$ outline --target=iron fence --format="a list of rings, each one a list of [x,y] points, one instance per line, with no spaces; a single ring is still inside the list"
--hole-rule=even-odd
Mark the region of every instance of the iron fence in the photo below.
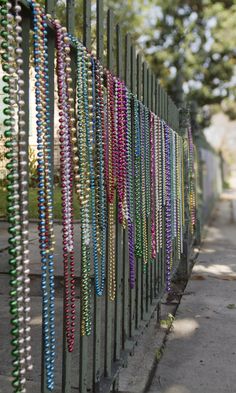
[[[120,368],[126,365],[128,354],[132,352],[144,327],[148,322],[153,314],[158,311],[158,306],[166,287],[166,273],[167,269],[165,247],[161,249],[155,258],[150,257],[145,270],[143,266],[143,257],[136,257],[135,262],[136,272],[135,287],[130,289],[129,265],[128,232],[118,220],[116,215],[115,226],[115,248],[117,293],[114,301],[110,300],[107,286],[103,297],[96,296],[93,284],[92,286],[91,305],[93,330],[90,336],[80,335],[79,327],[76,331],[76,341],[74,353],[69,352],[65,332],[61,319],[55,320],[60,322],[56,327],[57,331],[56,384],[55,391],[66,393],[77,391],[84,393],[88,391],[99,392],[109,392]],[[185,198],[182,214],[186,222],[182,232],[186,229],[192,201],[189,195],[189,186],[192,180],[189,176],[193,175],[189,166],[189,139],[187,133],[188,126],[180,126],[179,119],[179,110],[163,88],[159,84],[156,76],[139,53],[137,54],[129,33],[124,38],[120,24],[115,26],[113,12],[108,9],[107,18],[107,64],[104,64],[104,21],[103,0],[97,0],[96,17],[96,56],[102,66],[125,83],[131,95],[163,124],[174,130],[187,140],[183,152],[183,176],[182,191]],[[21,0],[22,8],[22,35],[23,63],[25,126],[27,136],[26,143],[27,148],[29,133],[29,109],[31,104],[29,100],[29,73],[31,50],[30,32],[32,28],[32,8],[27,1]],[[54,131],[54,116],[55,88],[54,84],[56,35],[54,26],[49,16],[45,21],[47,25],[49,83],[50,115],[50,129]],[[91,1],[85,0],[84,5],[83,22],[84,28],[83,43],[87,50],[91,51]],[[75,24],[75,5],[73,0],[67,0],[66,7],[67,32],[74,36]],[[41,392],[46,393],[50,391],[47,385],[45,359],[46,355],[43,350],[41,366]],[[181,260],[176,239],[172,239],[172,273],[176,271],[178,264]],[[61,315],[63,298],[60,285],[60,273],[56,279],[56,299]],[[75,88],[76,78],[76,50],[71,42],[72,70],[72,84]],[[77,304],[81,306],[81,272],[79,268],[76,278]],[[45,4],[45,12],[53,17],[56,4],[54,0],[48,0]],[[151,253],[151,214],[147,215],[148,243],[149,253]],[[54,132],[51,132],[51,160],[53,164]],[[132,116],[132,147],[134,155],[134,139],[135,135],[134,120]],[[38,366],[40,366],[36,358],[39,354],[38,348],[33,349],[33,357]],[[164,217],[166,212],[164,203],[160,208]],[[162,235],[165,242],[165,223],[163,222]],[[89,278],[94,284],[94,271]],[[38,382],[38,375],[34,375],[34,381]],[[33,330],[34,334],[39,334],[39,330]],[[57,263],[62,263],[60,255]],[[163,156],[164,150],[162,145],[161,150]],[[30,372],[27,378],[32,379]],[[149,162],[151,157],[145,157]],[[81,264],[79,256],[77,263]],[[192,188],[192,197],[195,192]],[[105,264],[109,265],[108,258]],[[38,384],[33,388],[38,389]],[[165,182],[165,176],[161,181]],[[56,240],[60,243],[60,237]]]

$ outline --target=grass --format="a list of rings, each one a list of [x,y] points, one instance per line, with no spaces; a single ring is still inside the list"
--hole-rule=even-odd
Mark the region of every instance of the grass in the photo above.
[[[32,219],[37,219],[38,217],[37,194],[37,189],[35,188],[30,188],[29,191],[29,218]],[[61,191],[59,187],[55,187],[54,190],[54,211],[53,209],[55,219],[61,219],[62,217],[61,206]],[[0,217],[6,217],[6,212],[7,204],[6,197],[7,193],[5,189],[1,187],[0,190]],[[78,198],[74,191],[74,219],[79,219],[80,215]]]

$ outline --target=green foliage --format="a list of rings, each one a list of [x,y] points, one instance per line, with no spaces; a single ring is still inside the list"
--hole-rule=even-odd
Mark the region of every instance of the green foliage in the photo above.
[[[234,78],[236,62],[236,31],[235,27],[236,13],[236,0],[118,0],[104,0],[105,10],[109,7],[114,10],[115,23],[119,22],[122,24],[124,33],[130,32],[162,84],[178,105],[184,100],[194,102],[200,112],[197,121],[202,126],[208,126],[211,116],[216,107],[222,109],[232,119],[236,119],[236,106],[235,102],[236,88]],[[82,41],[83,19],[83,0],[75,0],[75,18],[76,34]],[[95,50],[96,28],[95,17],[96,1],[92,0],[92,46]],[[56,14],[65,25],[66,19],[64,0],[58,0]],[[103,40],[106,42],[106,33]]]
[[[170,329],[172,326],[175,319],[175,317],[170,313],[168,313],[167,319],[164,320],[164,319],[160,321],[160,324],[162,328]]]
[[[0,161],[3,161],[5,158],[5,154],[7,149],[6,149],[5,145],[6,137],[5,139],[3,135],[0,135]]]
[[[37,198],[38,196],[38,192],[36,188],[30,188],[29,191],[29,218],[32,219],[37,219],[38,217],[38,202]],[[54,187],[54,218],[57,219],[62,219],[61,206],[61,189],[58,187]],[[6,200],[7,192],[5,188],[4,187],[0,187],[0,217],[6,217],[6,208],[7,204]],[[75,192],[74,193],[74,205],[73,203],[74,217],[75,219],[79,219],[80,215],[79,203],[78,198]]]
[[[35,150],[30,147],[29,148],[29,186],[32,187],[36,187],[37,185],[37,176],[38,178],[37,169],[37,157],[35,151]]]

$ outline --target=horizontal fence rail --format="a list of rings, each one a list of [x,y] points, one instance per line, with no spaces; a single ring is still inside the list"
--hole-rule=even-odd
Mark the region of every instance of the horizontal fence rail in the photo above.
[[[127,356],[133,349],[144,327],[157,309],[164,292],[171,290],[171,278],[176,272],[184,254],[186,233],[194,238],[196,223],[196,196],[195,153],[189,120],[184,126],[180,124],[179,110],[161,86],[153,72],[136,49],[129,34],[123,37],[121,25],[115,25],[113,11],[108,9],[104,30],[105,13],[102,0],[96,0],[96,49],[91,38],[91,1],[84,1],[83,20],[83,39],[75,37],[75,4],[73,0],[66,0],[66,27],[55,17],[56,3],[51,0],[42,5],[26,0],[13,1],[10,6],[1,0],[1,46],[5,119],[4,123],[7,153],[8,189],[9,249],[10,299],[12,346],[12,392],[34,391],[30,381],[34,381],[37,390],[41,374],[41,392],[108,392],[116,378],[119,369],[127,364]],[[29,249],[28,190],[29,167],[28,162],[29,116],[33,105],[37,110],[30,132],[37,134],[38,186],[38,226],[41,278],[40,315],[30,323],[30,301],[33,313],[37,298],[30,295],[31,263],[34,258]],[[60,176],[62,222],[56,230],[54,219],[54,146],[60,153]],[[40,354],[39,345],[30,347],[30,330],[41,339],[41,365],[38,361]],[[32,70],[34,81],[34,102],[29,101],[29,87]],[[79,205],[80,215],[79,224],[75,223],[73,209]],[[61,265],[59,280],[64,291],[61,295],[57,278],[57,270]],[[31,363],[36,364],[36,371],[31,371]],[[104,49],[104,31],[108,48]],[[33,324],[39,319],[39,327]]]

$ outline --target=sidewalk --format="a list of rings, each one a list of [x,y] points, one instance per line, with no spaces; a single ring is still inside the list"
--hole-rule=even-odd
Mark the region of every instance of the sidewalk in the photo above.
[[[178,309],[172,332],[169,334],[163,356],[157,368],[148,393],[236,393],[236,387],[236,210],[236,190],[223,193],[221,200],[216,207],[214,217],[208,231],[196,264],[193,269],[192,276],[187,286]]]

